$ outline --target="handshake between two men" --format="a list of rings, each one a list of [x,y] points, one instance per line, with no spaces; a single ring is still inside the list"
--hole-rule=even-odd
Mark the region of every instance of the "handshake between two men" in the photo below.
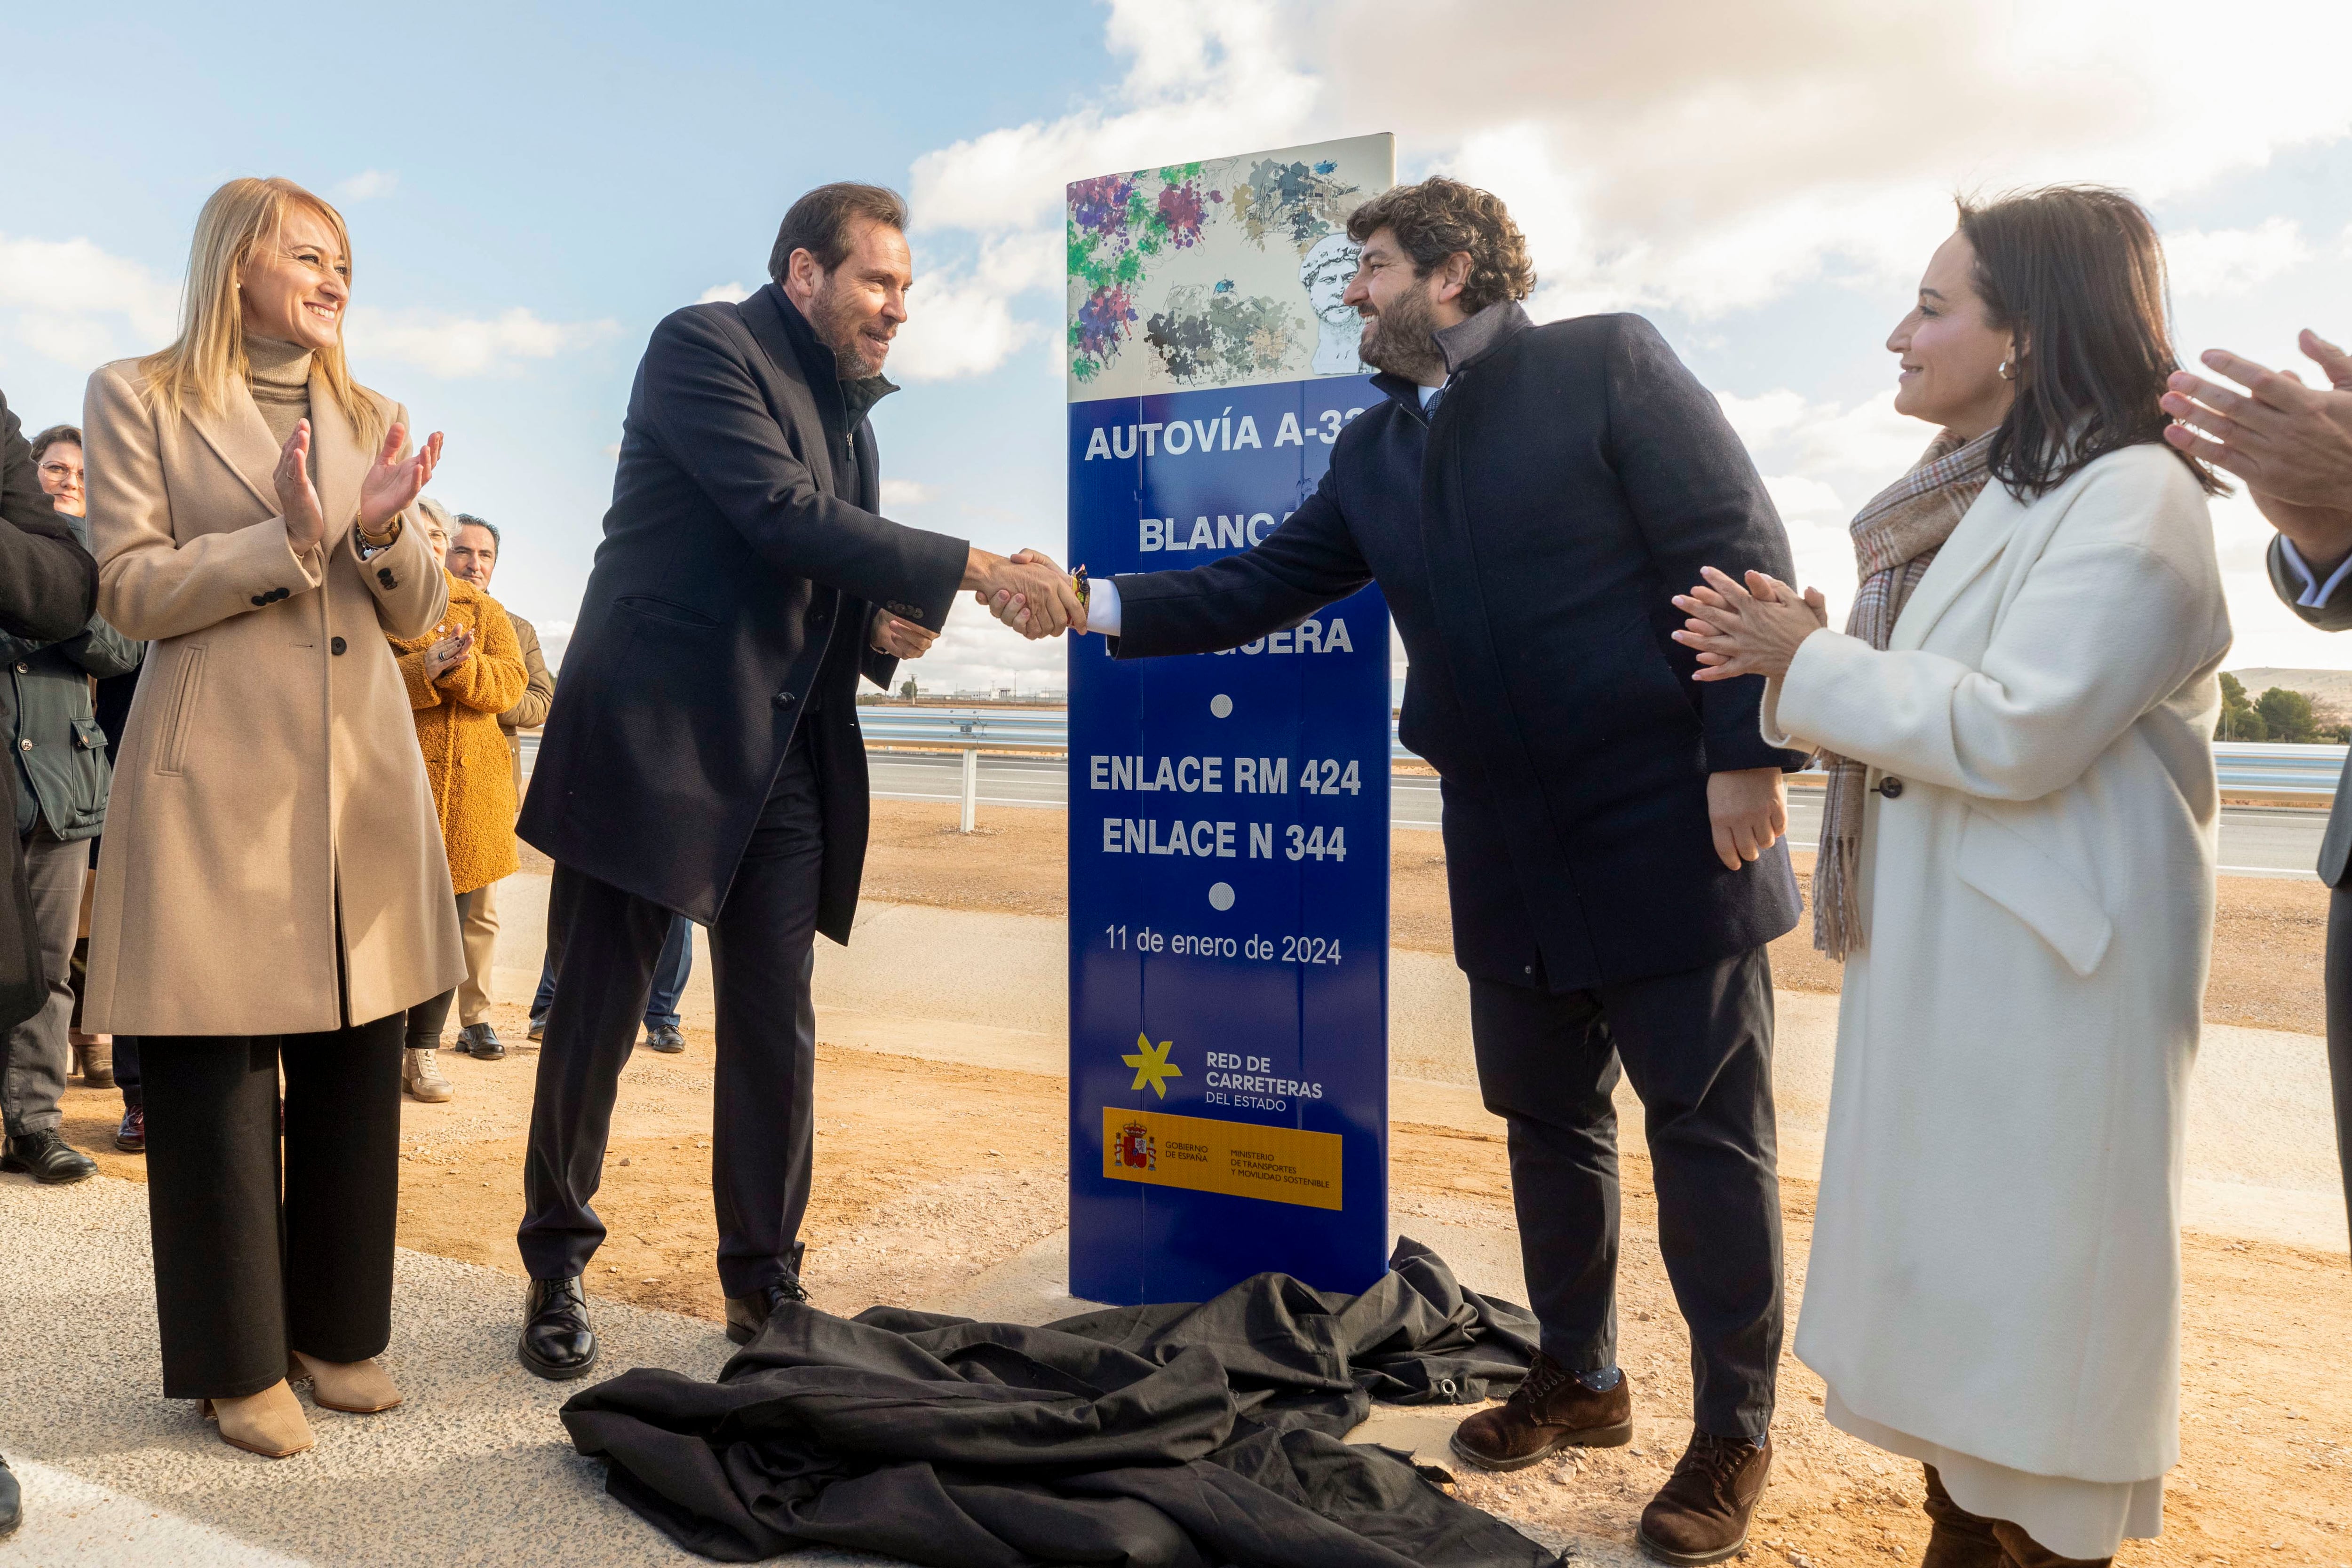
[[[1086,602],[1081,582],[1041,553],[1024,549],[1010,557],[1001,556],[971,547],[961,589],[972,591],[976,601],[1031,641],[1055,636],[1066,630],[1087,631]],[[938,633],[883,610],[876,611],[870,641],[877,650],[899,659],[920,659],[935,643]]]

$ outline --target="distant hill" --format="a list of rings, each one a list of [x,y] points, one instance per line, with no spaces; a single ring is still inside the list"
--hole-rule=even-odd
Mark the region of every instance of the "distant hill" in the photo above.
[[[2352,717],[2352,670],[2257,667],[2230,671],[2242,685],[2250,697],[2258,699],[2263,692],[2274,686],[2302,693],[2312,700],[2315,716],[2326,723],[2342,723]]]

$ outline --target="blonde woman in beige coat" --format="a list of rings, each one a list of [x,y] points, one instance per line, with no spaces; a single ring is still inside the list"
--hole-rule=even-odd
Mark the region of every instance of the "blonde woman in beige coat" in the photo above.
[[[1921,1568],[2043,1568],[2108,1563],[2124,1540],[2159,1532],[2165,1475],[2178,1459],[2180,1147],[2213,923],[2217,788],[2210,745],[2231,632],[2207,503],[2213,476],[2165,444],[2158,401],[2171,370],[2160,252],[2147,214],[2118,192],[2064,188],[1964,209],[1889,346],[1903,361],[1896,408],[1942,429],[1926,461],[1864,509],[1853,530],[1866,577],[1844,635],[1780,584],[1723,577],[1679,600],[1709,677],[1765,674],[1762,730],[1776,745],[1823,746],[1835,757],[1814,889],[1822,946],[1846,959],[1825,1157],[1795,1354],[1825,1379],[1827,1419],[1854,1436],[1924,1464],[1933,1533]]]
[[[85,1027],[142,1040],[151,1209],[165,1396],[202,1400],[230,1444],[278,1458],[310,1448],[313,1437],[289,1380],[308,1380],[318,1406],[362,1413],[390,1408],[401,1396],[374,1358],[389,1341],[404,1009],[457,983],[465,969],[447,868],[401,674],[385,639],[430,630],[446,605],[446,580],[404,513],[433,470],[441,437],[408,450],[406,411],[350,380],[340,335],[351,279],[347,230],[332,207],[287,181],[244,179],[224,185],[205,205],[194,240],[181,339],[160,353],[100,368],[87,391],[89,514],[102,613],[128,635],[154,643],[123,737],[89,947]]]

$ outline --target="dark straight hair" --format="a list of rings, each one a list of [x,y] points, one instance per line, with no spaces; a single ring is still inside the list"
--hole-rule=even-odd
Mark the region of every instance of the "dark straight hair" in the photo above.
[[[2158,403],[2179,364],[2170,340],[2164,257],[2153,224],[2143,208],[2123,191],[2076,184],[2023,192],[1982,204],[1958,201],[1958,227],[1976,253],[1974,284],[1994,327],[2017,333],[2016,397],[1988,453],[1991,475],[2021,500],[2044,495],[2096,458],[2123,447],[2159,442],[2169,421]],[[2168,446],[2210,495],[2226,488],[2207,466]]]

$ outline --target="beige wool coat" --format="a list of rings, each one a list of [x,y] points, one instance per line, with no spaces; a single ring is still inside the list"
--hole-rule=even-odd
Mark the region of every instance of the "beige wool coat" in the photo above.
[[[153,643],[123,734],[92,916],[83,1026],[94,1031],[142,1035],[268,1035],[330,1030],[394,1014],[457,985],[466,972],[448,869],[403,678],[386,638],[427,632],[446,609],[446,581],[412,517],[389,549],[362,563],[354,529],[362,482],[373,460],[316,372],[310,384],[315,476],[328,526],[323,545],[301,557],[292,552],[271,481],[279,446],[241,382],[220,410],[167,416],[151,403],[136,361],[118,361],[93,373],[84,406],[89,514],[103,614],[127,635]],[[370,392],[387,423],[407,423],[406,412]]]
[[[1988,485],[1929,567],[1882,652],[1830,631],[1805,639],[1785,677],[1768,683],[1761,728],[1773,744],[1822,744],[1871,768],[1864,822],[1859,883],[1867,945],[1846,964],[1825,1155],[1796,1354],[1827,1380],[1831,1420],[1885,1448],[1938,1464],[1962,1507],[2019,1523],[2066,1558],[2105,1558],[2121,1535],[2152,1533],[2162,1476],[2178,1459],[2182,1131],[2212,934],[2218,790],[2210,741],[2219,706],[2218,670],[2232,640],[2205,495],[2168,447],[2149,444],[2105,455],[2035,500]]]

